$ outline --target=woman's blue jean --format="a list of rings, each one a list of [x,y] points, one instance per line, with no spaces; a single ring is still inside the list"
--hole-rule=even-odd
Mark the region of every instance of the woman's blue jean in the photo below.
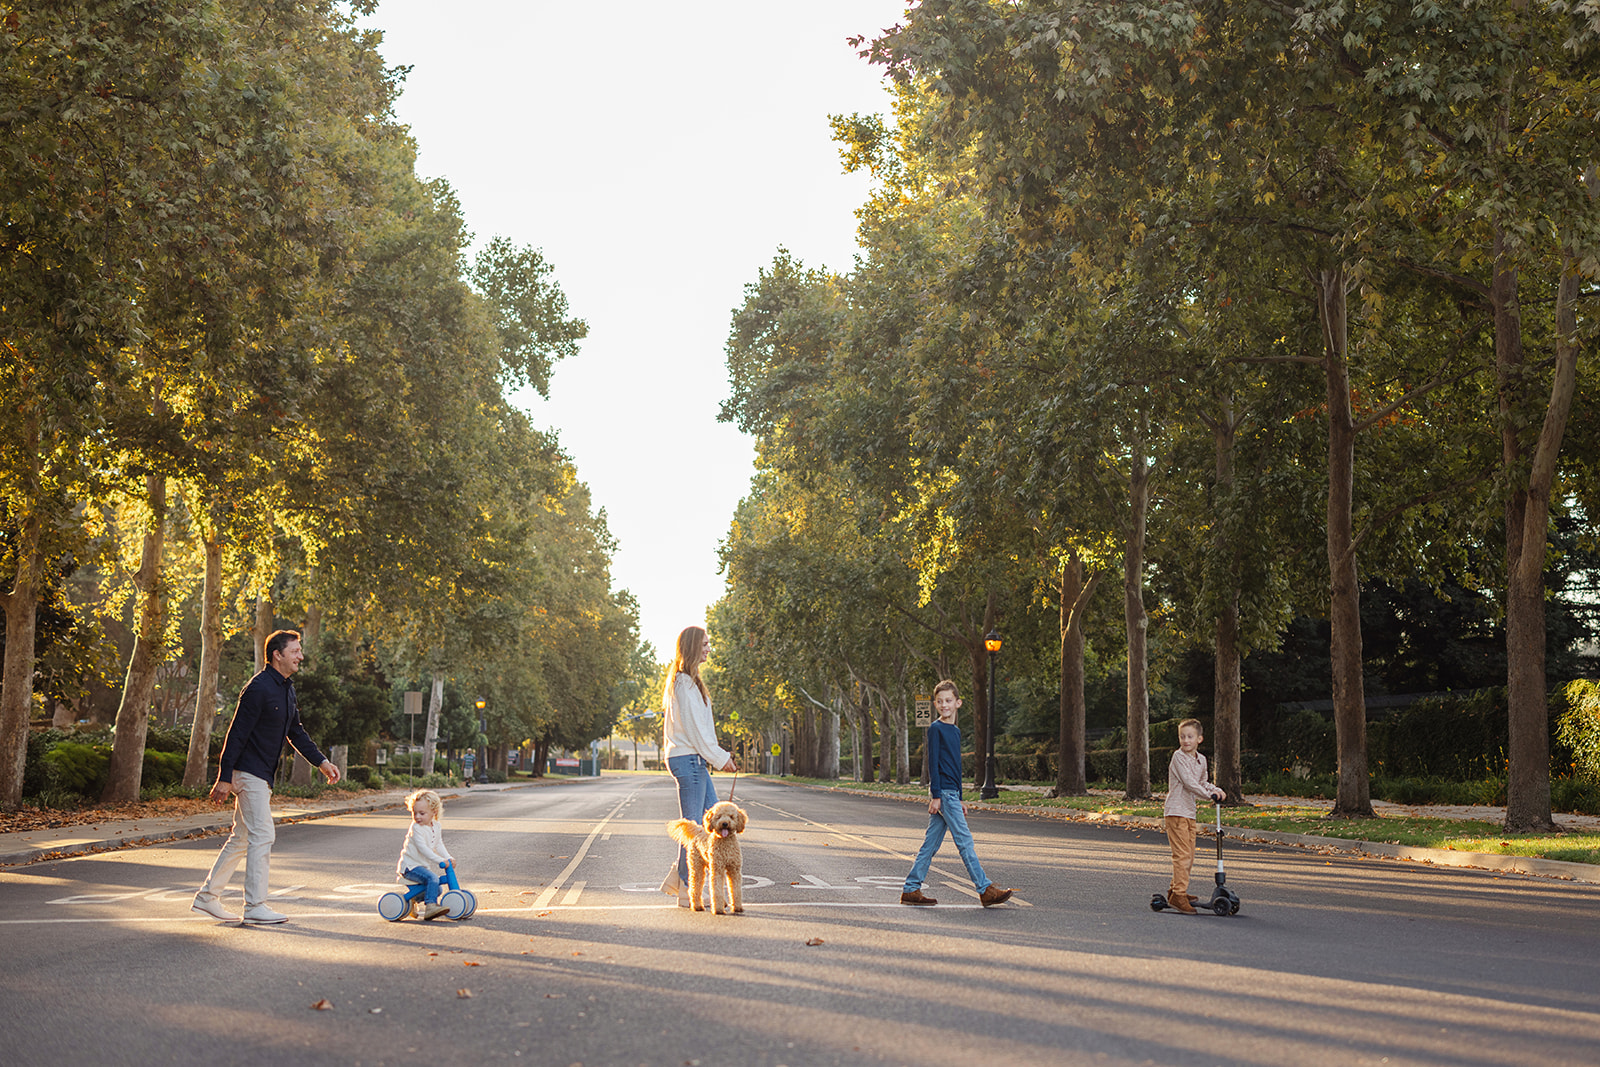
[[[933,856],[941,845],[947,830],[955,843],[959,854],[979,894],[992,883],[987,878],[975,853],[973,838],[965,818],[960,792],[956,790],[942,790],[939,794],[941,805],[939,813],[931,813],[925,839],[903,887],[904,892],[919,890],[926,880]]]
[[[428,868],[419,866],[408,869],[404,872],[404,878],[413,883],[421,884],[425,887],[423,897],[425,904],[433,904],[438,901],[441,883],[441,875]]]
[[[697,754],[669,757],[668,768],[677,783],[680,816],[699,824],[707,810],[718,802],[711,776],[711,770],[705,759]],[[681,844],[678,851],[678,869],[680,884],[687,888],[688,872],[686,850]]]

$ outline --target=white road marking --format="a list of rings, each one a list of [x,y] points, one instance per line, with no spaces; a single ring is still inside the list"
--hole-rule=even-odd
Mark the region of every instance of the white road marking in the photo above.
[[[587,855],[590,848],[609,822],[621,812],[631,798],[631,794],[622,800],[595,826],[566,867],[540,894],[532,904],[532,908],[538,909],[548,906],[560,889]]]

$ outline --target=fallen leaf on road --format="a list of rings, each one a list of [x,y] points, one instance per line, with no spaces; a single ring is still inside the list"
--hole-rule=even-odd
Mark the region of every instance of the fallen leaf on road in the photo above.
[[[463,961],[463,965],[469,967],[477,967],[483,965],[477,961]]]
[[[431,951],[427,954],[431,957],[436,957],[439,953],[436,951]]]
[[[577,956],[582,956],[584,953],[581,951],[573,951],[570,955]]]
[[[312,1009],[321,1011],[332,1010],[334,1006],[330,1000],[324,998],[319,1000],[311,1005]]]
[[[805,944],[809,946],[815,946],[824,944],[824,939],[817,937],[806,940]]]
[[[555,999],[564,998],[566,994],[556,993],[547,993],[545,995],[546,999]]]
[[[376,1007],[369,1010],[369,1014],[381,1014],[384,1010],[380,1007]]]
[[[470,998],[474,996],[470,989],[464,988],[458,989],[457,994],[458,998]]]
[[[537,913],[536,917],[547,917],[552,913],[547,910]]]

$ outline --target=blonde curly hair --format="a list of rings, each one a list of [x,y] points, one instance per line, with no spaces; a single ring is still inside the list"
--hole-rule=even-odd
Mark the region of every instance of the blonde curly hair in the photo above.
[[[405,804],[409,812],[414,813],[415,807],[418,802],[426,802],[432,810],[435,821],[442,821],[442,800],[438,793],[431,789],[417,789],[405,798]]]

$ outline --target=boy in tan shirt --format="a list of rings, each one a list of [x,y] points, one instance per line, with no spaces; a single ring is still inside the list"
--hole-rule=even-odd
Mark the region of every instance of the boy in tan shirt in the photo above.
[[[1171,848],[1173,873],[1167,901],[1170,906],[1185,914],[1195,914],[1194,898],[1187,891],[1194,856],[1197,831],[1196,818],[1196,801],[1225,800],[1226,792],[1208,782],[1206,758],[1197,751],[1203,737],[1200,721],[1191,718],[1180,722],[1178,731],[1180,749],[1174,752],[1169,763],[1167,798],[1164,807],[1164,822]]]

